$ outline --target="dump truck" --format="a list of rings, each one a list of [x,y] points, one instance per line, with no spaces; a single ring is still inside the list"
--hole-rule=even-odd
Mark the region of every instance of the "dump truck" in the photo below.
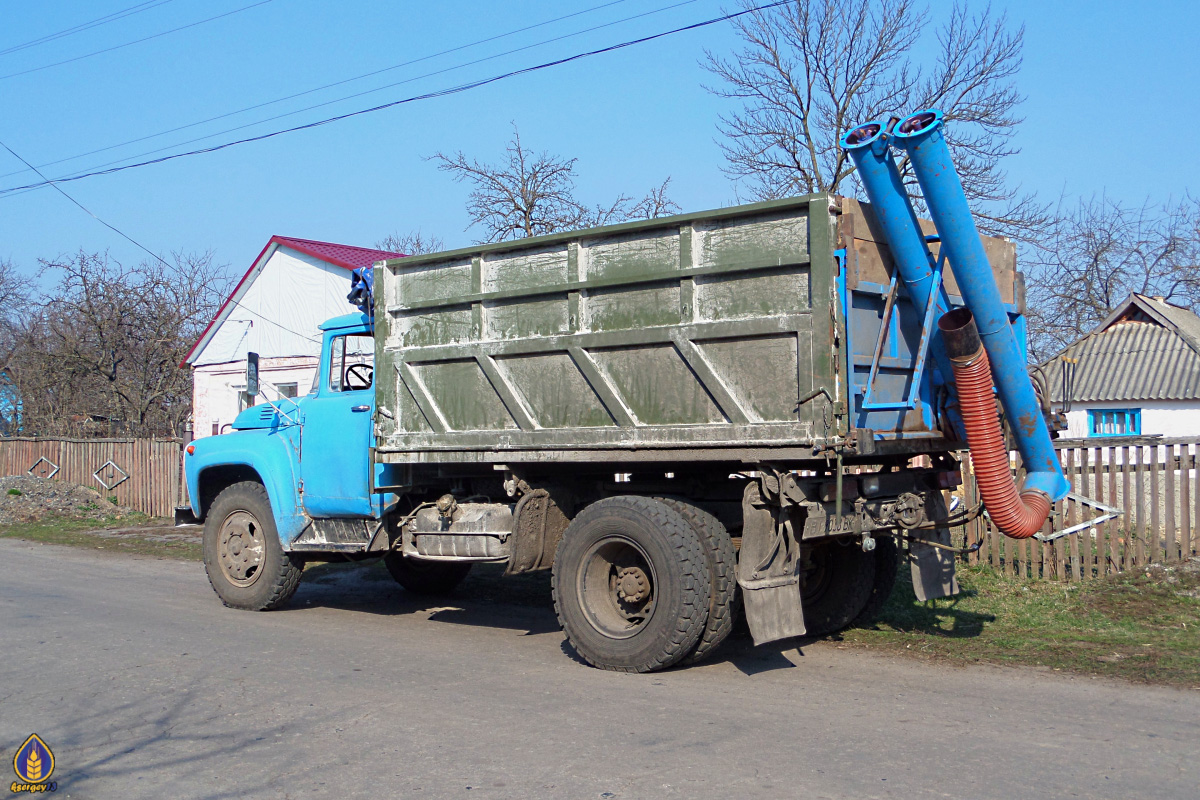
[[[186,448],[185,467],[192,514],[204,523],[203,558],[211,584],[225,605],[252,610],[276,609],[293,595],[306,562],[379,558],[401,586],[415,593],[449,593],[477,563],[501,564],[506,575],[550,569],[554,607],[567,639],[582,659],[604,669],[646,672],[711,656],[743,612],[755,643],[831,633],[879,612],[906,557],[919,598],[943,597],[957,592],[950,529],[981,510],[947,505],[965,448],[973,455],[987,513],[1009,535],[1030,536],[1067,489],[1050,441],[1045,407],[1025,369],[1023,289],[1011,241],[979,236],[943,139],[941,115],[934,111],[857,126],[841,141],[857,165],[869,202],[824,193],[389,260],[356,275],[351,297],[361,310],[323,323],[319,376],[308,396],[260,403],[240,413],[231,433],[198,440]],[[913,164],[932,222],[918,220],[892,157],[899,148]],[[1007,452],[1014,439],[1027,473],[1018,493]]]

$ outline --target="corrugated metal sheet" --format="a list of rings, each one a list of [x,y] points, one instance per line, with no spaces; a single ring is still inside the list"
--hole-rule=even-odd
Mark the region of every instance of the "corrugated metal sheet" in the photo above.
[[[1180,332],[1151,322],[1120,322],[1090,335],[1066,349],[1061,355],[1077,359],[1071,398],[1075,402],[1108,401],[1175,400],[1200,398],[1200,356]],[[1054,401],[1063,402],[1061,370],[1064,364],[1058,356],[1044,364]]]

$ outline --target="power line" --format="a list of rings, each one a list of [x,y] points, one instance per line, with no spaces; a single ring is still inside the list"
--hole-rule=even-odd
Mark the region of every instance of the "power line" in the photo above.
[[[71,161],[173,133],[321,91],[426,61],[456,52],[532,30],[551,24],[623,3],[629,0],[612,0],[605,3],[538,23],[509,31],[418,58],[271,100],[263,102],[176,127],[57,160],[38,164],[42,168]],[[23,169],[0,175],[0,179],[28,171]],[[173,0],[161,0],[168,3]]]
[[[499,53],[388,84],[304,107],[172,144],[86,168],[83,172],[90,172],[191,144],[216,138],[220,136],[300,114],[424,79],[482,63],[558,41],[582,35],[644,17],[692,4],[699,0],[682,0],[671,5],[548,39]],[[22,187],[0,191],[0,197],[20,192]],[[26,170],[20,170],[7,175],[18,174]]]
[[[0,76],[0,80],[4,80],[33,73],[78,61],[141,43],[210,22],[272,2],[274,0],[259,0],[259,2],[195,22],[135,40],[64,60],[41,66]]]
[[[134,15],[174,1],[175,0],[146,0],[146,1],[130,7],[69,28],[0,50],[0,56],[16,52],[43,44]]]
[[[72,203],[102,225],[132,244],[169,269],[174,268],[160,256],[124,232],[108,222],[102,219],[57,185],[57,181],[50,181],[36,168],[1,140],[0,146],[44,179],[50,185]],[[228,301],[240,308],[287,332],[313,342],[320,342],[315,338],[295,331],[245,306],[231,296]]]
[[[414,102],[453,95],[518,76],[566,64],[579,60],[645,43],[680,33],[705,27],[749,14],[788,4],[794,0],[776,0],[776,2],[768,3],[666,31],[500,74],[445,89],[413,96],[296,126],[227,142],[209,147],[164,156],[157,158],[61,178],[53,182],[43,177],[42,183],[13,187],[0,193],[5,194],[37,188],[54,183],[70,182],[166,162],[181,158],[215,152],[239,145],[265,140],[286,134],[319,127],[328,124]]]

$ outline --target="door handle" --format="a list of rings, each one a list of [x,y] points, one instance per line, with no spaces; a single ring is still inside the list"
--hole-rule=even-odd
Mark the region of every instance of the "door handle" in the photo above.
[[[369,411],[370,407],[369,405],[358,405],[350,408],[351,412],[359,413]]]

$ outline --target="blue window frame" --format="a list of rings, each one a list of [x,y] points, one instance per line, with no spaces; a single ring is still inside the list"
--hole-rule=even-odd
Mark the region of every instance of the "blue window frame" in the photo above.
[[[1141,409],[1088,409],[1088,436],[1093,437],[1141,435]]]

